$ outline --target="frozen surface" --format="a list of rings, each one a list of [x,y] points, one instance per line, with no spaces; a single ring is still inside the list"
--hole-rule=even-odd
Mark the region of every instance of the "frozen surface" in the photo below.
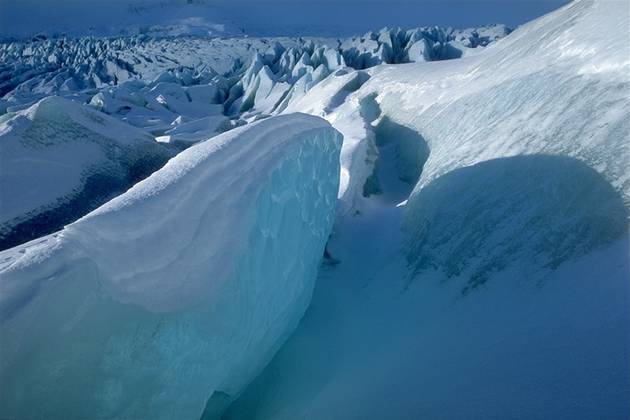
[[[368,132],[356,106],[346,104],[346,99],[370,77],[364,67],[419,60],[409,55],[415,45],[426,46],[424,60],[439,60],[456,57],[482,48],[510,32],[504,26],[496,25],[477,29],[457,30],[438,28],[421,28],[407,31],[386,29],[350,39],[294,38],[214,38],[194,33],[183,36],[144,34],[121,37],[59,37],[17,41],[7,40],[0,44],[0,113],[9,113],[3,118],[7,121],[22,113],[32,112],[29,107],[52,109],[77,108],[83,103],[106,114],[103,118],[109,125],[113,118],[147,133],[120,124],[98,131],[116,139],[137,136],[149,139],[148,133],[173,150],[180,150],[234,128],[270,115],[300,111],[345,120],[348,124],[339,124],[346,138],[342,159],[341,189],[342,207],[348,210],[362,190],[362,181],[371,173],[371,166],[362,163],[372,150],[362,140]],[[24,195],[31,194],[59,215],[42,215],[34,224],[24,225],[16,238],[4,244],[5,248],[59,229],[140,180],[159,165],[151,164],[124,182],[103,177],[76,163],[68,172],[59,165],[57,171],[64,171],[62,180],[50,189],[44,181],[34,188],[22,188],[20,196],[6,189],[12,203],[4,206],[3,217],[14,219],[13,225],[38,215],[43,211],[34,212]],[[58,147],[41,149],[36,159],[58,161],[53,153],[62,153]],[[0,182],[21,189],[12,174],[13,168],[0,172]],[[60,121],[48,123],[58,137],[68,129]],[[88,151],[77,150],[88,146],[82,142],[76,151],[65,149],[69,160]],[[124,162],[114,162],[104,172],[118,173],[117,166],[128,165]],[[66,207],[50,203],[51,197],[61,199]],[[60,177],[50,167],[49,180]],[[89,190],[97,198],[85,197],[81,193]],[[350,171],[355,174],[356,183],[350,183]],[[20,164],[20,170],[30,171],[29,167]],[[153,149],[160,152],[160,147],[150,142]],[[29,156],[30,165],[35,165],[34,156]],[[169,3],[166,11],[176,6]],[[133,156],[121,160],[137,159]]]
[[[45,96],[53,94],[75,97],[87,101],[99,94],[106,97],[96,99],[97,104],[120,95],[117,102],[104,105],[108,108],[130,106],[119,101],[142,105],[142,93],[135,97],[136,91],[152,87],[151,82],[174,82],[185,86],[211,84],[217,91],[213,101],[224,104],[227,112],[235,101],[233,112],[247,111],[254,107],[258,113],[271,113],[287,95],[290,99],[301,92],[287,92],[299,80],[297,90],[306,91],[339,67],[365,68],[384,63],[439,60],[459,57],[481,49],[510,32],[504,25],[458,30],[447,28],[420,28],[405,31],[386,29],[350,39],[328,38],[217,38],[193,34],[171,37],[143,34],[121,37],[37,38],[29,40],[5,40],[0,43],[0,112],[24,107]],[[129,83],[120,88],[126,82],[140,80],[145,83]],[[144,105],[152,105],[150,100]]]
[[[87,37],[4,41],[0,46],[0,112],[21,112],[42,98],[57,93],[109,116],[185,151],[151,177],[57,234],[2,253],[2,339],[11,345],[3,348],[1,380],[11,384],[0,405],[0,416],[188,418],[244,418],[617,419],[627,418],[630,384],[630,262],[628,219],[630,200],[630,54],[628,2],[580,0],[513,31],[499,24],[460,31],[443,28],[385,29],[350,38],[219,38],[184,27],[111,38]],[[286,341],[308,304],[315,275],[317,282],[312,303],[294,334]]]
[[[333,232],[311,305],[297,330],[264,371],[228,411],[226,418],[284,419],[303,418],[430,418],[627,419],[630,384],[630,259],[628,226],[630,141],[630,46],[628,42],[629,12],[626,2],[581,0],[530,23],[483,50],[457,60],[373,67],[366,71],[370,78],[333,108],[313,87],[301,102],[304,109],[328,119],[345,137],[342,150],[341,209]]]
[[[60,229],[66,224],[87,213],[130,187],[162,166],[174,153],[160,145],[147,133],[129,126],[81,104],[57,97],[47,97],[26,110],[0,117],[0,249],[5,249]]]
[[[340,137],[324,120],[302,114],[272,118],[242,127],[187,149],[150,177],[58,233],[0,253],[1,286],[0,301],[2,353],[0,373],[4,391],[0,395],[1,417],[63,419],[106,418],[197,419],[204,413],[214,419],[263,367],[297,324],[309,302],[318,267],[334,220],[338,185]]]

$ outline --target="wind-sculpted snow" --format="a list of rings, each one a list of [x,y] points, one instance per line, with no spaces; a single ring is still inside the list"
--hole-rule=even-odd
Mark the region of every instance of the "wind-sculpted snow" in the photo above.
[[[147,133],[133,128],[83,105],[57,97],[48,97],[24,111],[0,117],[0,195],[0,249],[5,249],[58,230],[124,191],[162,166],[174,153],[160,145]]]
[[[524,217],[507,229],[526,229],[528,225],[559,248],[552,250],[538,239],[515,233],[504,238],[505,248],[494,248],[497,244],[489,226],[499,222],[493,215],[480,212],[503,211],[501,206],[493,210],[495,189],[481,189],[483,181],[478,180],[479,194],[489,196],[475,200],[487,201],[487,208],[469,209],[471,218],[481,217],[479,226],[471,223],[468,228],[475,239],[476,246],[458,241],[468,234],[460,230],[455,236],[424,237],[427,227],[441,225],[440,212],[433,213],[428,221],[418,215],[432,201],[429,187],[435,183],[447,189],[460,187],[440,183],[440,179],[461,168],[474,167],[492,159],[521,155],[544,154],[577,159],[601,174],[621,195],[626,206],[630,205],[630,175],[626,167],[630,159],[630,123],[627,117],[630,113],[630,71],[630,47],[621,36],[628,24],[628,13],[619,11],[619,4],[583,0],[531,23],[477,55],[457,61],[434,63],[418,76],[408,69],[389,67],[375,73],[361,90],[378,92],[378,100],[381,111],[397,122],[415,130],[426,139],[430,152],[420,180],[409,200],[407,228],[412,232],[409,258],[421,267],[432,264],[426,261],[440,252],[428,251],[422,244],[440,240],[453,251],[457,245],[468,248],[478,257],[475,266],[501,267],[511,260],[527,259],[535,266],[534,254],[542,253],[540,267],[556,266],[561,262],[590,251],[596,243],[602,243],[600,234],[612,241],[614,235],[604,234],[619,225],[618,214],[602,203],[602,221],[580,219],[580,207],[575,204],[575,219],[550,216],[568,212],[562,201],[582,196],[587,209],[597,203],[597,192],[593,190],[577,192],[572,183],[553,171],[537,180],[558,186],[537,198],[535,187],[504,176],[505,186],[492,179],[492,184],[501,196],[511,188],[524,191],[505,209],[520,208],[513,218]],[[468,258],[458,254],[457,270],[442,259],[454,251],[444,252],[434,263],[450,275],[462,272]],[[547,172],[545,168],[525,166],[521,176],[534,179],[533,172]],[[603,35],[594,29],[603,22],[620,36]],[[518,254],[522,244],[527,244],[531,258]],[[545,219],[543,211],[549,211],[550,221],[538,225],[533,219]],[[471,282],[478,272],[470,266]],[[494,250],[487,254],[475,252],[485,248]],[[592,229],[594,233],[583,235],[582,229]],[[567,194],[563,199],[556,188]],[[564,167],[565,172],[573,172],[572,168]],[[581,180],[592,189],[586,179]]]
[[[9,392],[0,393],[0,417],[107,417],[277,419],[315,418],[626,419],[630,384],[630,262],[629,245],[630,171],[630,44],[626,41],[630,18],[626,2],[578,0],[511,33],[502,25],[463,31],[434,28],[384,30],[351,39],[177,38],[71,39],[4,44],[3,105],[11,112],[56,91],[186,150],[152,176],[59,233],[0,254],[3,355],[0,380]],[[61,43],[108,46],[98,60],[113,56],[131,65],[90,65],[83,69],[64,55],[50,75],[27,73],[44,64]],[[286,340],[308,304],[316,271],[317,285],[309,308],[290,339]]]
[[[301,114],[267,119],[235,130],[187,149],[148,179],[58,233],[1,253],[0,333],[3,344],[1,371],[0,417],[62,419],[96,418],[197,419],[203,414],[214,419],[270,359],[300,319],[309,302],[318,266],[334,221],[338,185],[340,137],[324,120]]]

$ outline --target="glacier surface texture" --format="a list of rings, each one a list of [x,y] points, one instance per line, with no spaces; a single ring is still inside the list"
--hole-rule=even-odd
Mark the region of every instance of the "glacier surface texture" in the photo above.
[[[0,418],[33,419],[495,419],[628,419],[630,392],[630,12],[627,0],[577,0],[515,29],[495,25],[459,30],[439,27],[387,28],[357,36],[248,37],[235,22],[215,21],[203,1],[167,0],[159,7],[133,8],[127,27],[99,26],[90,21],[24,38],[30,28],[0,27],[0,319]]]

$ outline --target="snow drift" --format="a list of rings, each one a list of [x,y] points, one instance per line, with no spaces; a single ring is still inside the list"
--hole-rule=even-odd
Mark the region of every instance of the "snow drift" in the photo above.
[[[264,366],[298,322],[308,304],[320,259],[334,220],[339,173],[340,136],[324,120],[302,114],[266,119],[193,146],[168,162],[166,166],[128,191],[56,234],[1,253],[0,333],[2,342],[0,416],[10,418],[105,418],[198,419],[201,414],[216,417]]]
[[[66,224],[73,221],[124,191],[162,166],[173,154],[170,150],[160,145],[147,133],[129,126],[81,104],[58,97],[49,97],[40,101],[26,110],[0,117],[0,195],[0,249],[5,249],[60,229]]]

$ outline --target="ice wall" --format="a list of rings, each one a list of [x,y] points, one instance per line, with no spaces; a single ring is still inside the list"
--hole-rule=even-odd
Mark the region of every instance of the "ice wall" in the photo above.
[[[58,233],[1,253],[0,307],[2,352],[0,376],[4,391],[0,395],[0,417],[62,419],[97,418],[198,419],[204,411],[207,418],[215,418],[267,362],[297,324],[309,302],[317,270],[334,219],[339,175],[340,135],[323,120],[302,114],[267,119],[232,131],[187,149],[146,180]]]

